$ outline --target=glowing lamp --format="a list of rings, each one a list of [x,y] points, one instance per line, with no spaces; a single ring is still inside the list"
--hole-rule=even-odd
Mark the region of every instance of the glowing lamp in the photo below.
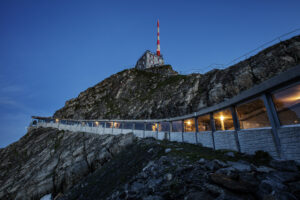
[[[224,121],[224,116],[221,115],[220,118],[221,121]]]

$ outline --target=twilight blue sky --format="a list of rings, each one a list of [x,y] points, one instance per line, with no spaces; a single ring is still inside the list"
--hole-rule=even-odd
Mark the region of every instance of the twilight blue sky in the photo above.
[[[185,72],[195,69],[203,69],[213,63],[226,63],[280,35],[300,27],[300,0],[280,0],[224,1],[176,0],[151,1],[135,0],[112,0],[108,1],[100,0],[39,0],[1,0],[0,5],[0,147],[4,147],[17,140],[26,133],[25,127],[29,124],[31,115],[51,116],[55,111],[63,106],[65,101],[76,96],[82,91],[96,84],[105,78],[127,67],[133,66],[141,55],[146,49],[155,50],[156,38],[156,20],[160,19],[161,50],[166,62],[172,65],[175,70]]]

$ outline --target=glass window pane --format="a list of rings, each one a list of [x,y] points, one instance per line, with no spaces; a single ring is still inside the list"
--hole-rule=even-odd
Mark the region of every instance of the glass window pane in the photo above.
[[[242,104],[241,104],[236,107],[238,118],[239,118],[240,128],[243,129],[257,128],[264,127],[271,127],[268,117],[264,103],[262,99],[258,98]]]
[[[133,123],[129,122],[125,122],[124,125],[124,129],[132,129],[133,125]]]
[[[213,114],[214,119],[215,123],[216,130],[234,130],[234,128],[232,116],[231,111],[229,109],[225,109],[225,110],[220,111]]]
[[[144,123],[140,122],[136,123],[135,124],[135,130],[144,130]]]
[[[105,122],[99,122],[99,126],[103,128],[105,127]]]
[[[285,125],[298,124],[300,123],[300,84],[296,85],[288,88],[282,91],[274,93],[272,96],[273,96],[273,101],[275,105],[281,125]]]
[[[201,131],[211,131],[210,116],[211,115],[206,115],[198,117],[197,122],[198,120],[198,129],[199,133]]]
[[[184,120],[184,132],[196,132],[195,123],[195,119],[192,118]]]
[[[170,123],[168,122],[161,122],[159,127],[159,131],[163,131],[168,132],[170,131]]]
[[[173,121],[172,124],[172,132],[182,132],[182,121]]]
[[[112,128],[113,126],[113,122],[106,122],[106,128]]]
[[[119,122],[113,122],[113,128],[117,128],[117,129],[121,128],[121,123]]]
[[[155,123],[146,123],[146,130],[149,131],[156,131],[157,128],[157,124]]]

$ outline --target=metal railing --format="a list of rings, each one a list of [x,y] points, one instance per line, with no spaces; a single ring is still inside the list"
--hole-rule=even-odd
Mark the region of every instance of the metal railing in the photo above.
[[[193,69],[185,71],[180,71],[180,74],[185,74],[185,75],[193,73],[203,73],[216,69],[224,69],[229,67],[249,58],[249,57],[253,56],[266,48],[279,42],[281,42],[284,40],[290,39],[290,38],[300,34],[300,27],[289,32],[283,34],[269,41],[264,43],[256,48],[236,58],[235,58],[227,63],[223,64],[219,63],[213,63],[206,67],[193,67]]]

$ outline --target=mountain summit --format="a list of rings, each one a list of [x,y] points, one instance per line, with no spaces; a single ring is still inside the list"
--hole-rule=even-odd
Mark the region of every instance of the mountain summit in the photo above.
[[[266,49],[244,61],[238,63],[228,68],[222,70],[216,69],[203,74],[199,74],[181,75],[174,71],[170,65],[158,67],[149,68],[145,70],[132,69],[128,69],[115,74],[92,87],[80,93],[78,97],[67,101],[64,107],[55,112],[54,117],[64,119],[154,119],[181,116],[195,112],[202,108],[216,104],[233,97],[241,92],[250,88],[300,63],[300,36],[296,36]]]

